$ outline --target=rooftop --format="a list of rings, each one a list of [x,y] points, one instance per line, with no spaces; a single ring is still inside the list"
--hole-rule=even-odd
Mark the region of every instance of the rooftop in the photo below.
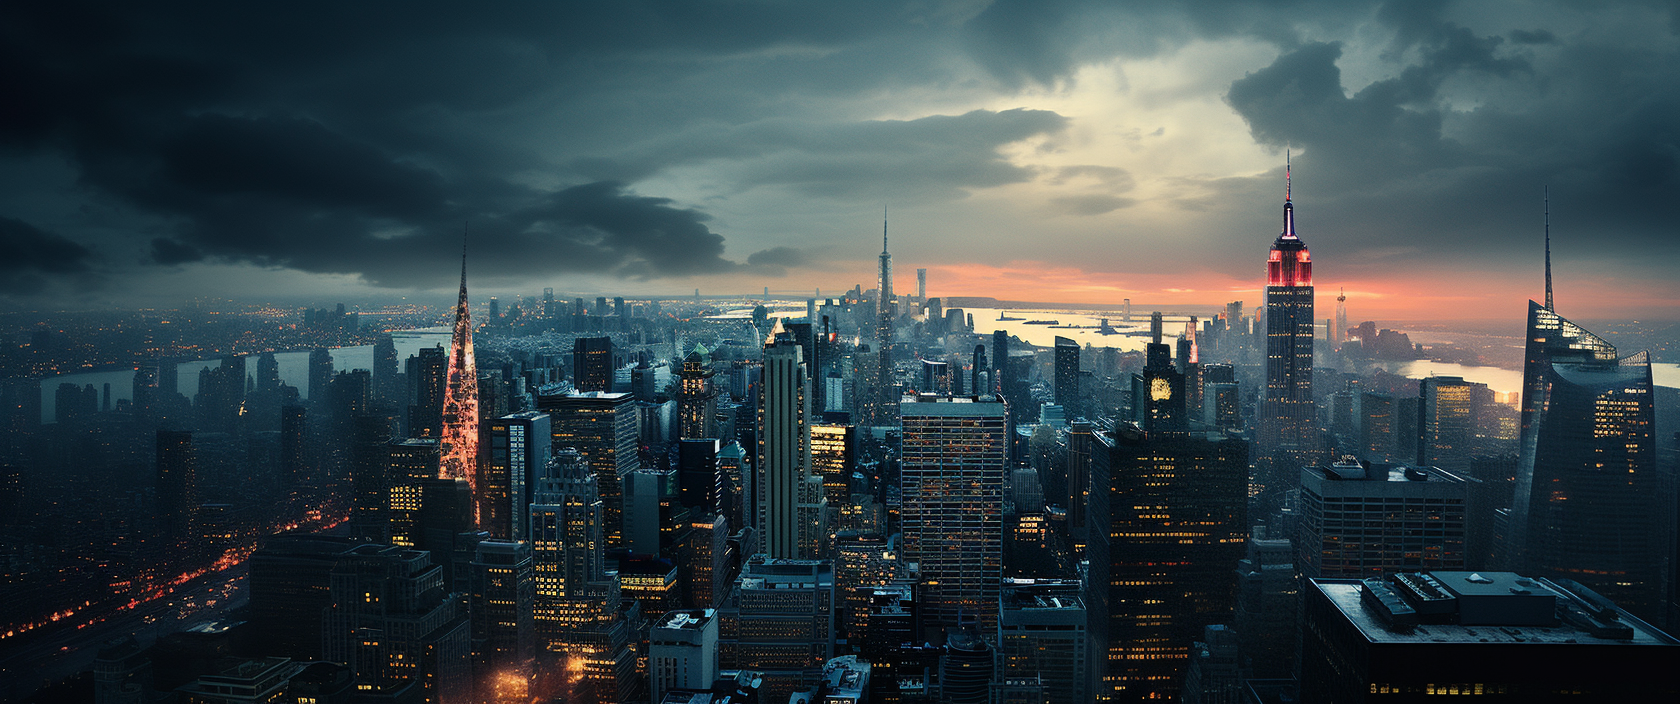
[[[686,630],[702,630],[713,617],[715,612],[709,608],[702,610],[682,610],[667,612],[654,627],[661,629]]]
[[[1409,573],[1417,590],[1393,583],[1386,592],[1366,585],[1379,580],[1311,579],[1311,584],[1354,625],[1371,644],[1475,643],[1544,645],[1563,644],[1680,646],[1680,641],[1613,606],[1614,617],[1594,619],[1583,612],[1590,599],[1548,580],[1525,578],[1512,573],[1431,572]],[[1536,626],[1536,599],[1551,607],[1553,616]],[[1409,612],[1413,625],[1391,625],[1401,618],[1385,615],[1384,610]]]

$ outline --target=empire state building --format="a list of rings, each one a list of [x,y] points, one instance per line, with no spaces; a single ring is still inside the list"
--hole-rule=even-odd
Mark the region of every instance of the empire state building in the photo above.
[[[1289,182],[1289,171],[1287,166],[1283,230],[1271,247],[1268,258],[1265,298],[1266,358],[1266,384],[1261,416],[1260,454],[1286,466],[1309,461],[1316,452],[1315,431],[1315,410],[1312,386],[1314,331],[1314,292],[1310,254],[1305,244],[1296,234]]]

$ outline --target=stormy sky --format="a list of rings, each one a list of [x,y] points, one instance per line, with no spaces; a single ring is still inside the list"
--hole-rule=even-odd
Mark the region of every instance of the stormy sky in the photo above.
[[[1312,250],[1321,297],[1345,287],[1354,317],[1520,317],[1525,297],[1540,297],[1542,188],[1550,188],[1559,309],[1577,316],[1675,316],[1680,280],[1680,2],[1209,2],[949,1],[735,2],[347,3],[2,3],[0,13],[0,296],[12,309],[175,304],[191,296],[340,300],[435,294],[452,289],[466,227],[475,295],[531,295],[544,286],[582,295],[824,291],[872,285],[883,207],[889,212],[899,291],[911,289],[915,267],[930,268],[930,295],[989,295],[1027,300],[1178,305],[1258,302],[1265,250],[1280,228],[1284,151],[1292,151],[1298,228]]]

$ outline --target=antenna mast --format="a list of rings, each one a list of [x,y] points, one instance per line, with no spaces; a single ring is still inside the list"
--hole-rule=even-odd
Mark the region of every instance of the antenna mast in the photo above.
[[[1545,307],[1555,313],[1554,303],[1552,271],[1550,249],[1549,222],[1549,187],[1543,187],[1543,198],[1545,218],[1544,222],[1545,236]]]

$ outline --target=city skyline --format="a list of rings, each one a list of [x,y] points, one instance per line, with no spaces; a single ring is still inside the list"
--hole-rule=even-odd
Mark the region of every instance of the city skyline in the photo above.
[[[546,287],[637,295],[845,289],[874,281],[871,213],[889,206],[902,271],[927,268],[930,294],[1065,303],[1206,306],[1258,298],[1263,285],[1248,256],[1274,234],[1267,208],[1279,195],[1286,148],[1302,167],[1302,233],[1335,268],[1321,275],[1318,309],[1331,310],[1332,291],[1346,288],[1352,314],[1363,319],[1521,317],[1523,300],[1538,297],[1543,188],[1550,187],[1561,310],[1574,317],[1672,317],[1680,256],[1665,229],[1672,218],[1674,88],[1661,78],[1680,58],[1674,15],[1657,6],[1301,3],[1276,10],[1252,4],[1123,10],[1093,6],[935,5],[925,7],[609,9],[562,19],[531,8],[420,11],[398,18],[372,5],[322,23],[311,8],[192,14],[110,8],[89,28],[39,8],[12,8],[8,45],[30,65],[24,111],[0,127],[10,151],[0,158],[0,240],[16,251],[2,295],[16,309],[163,306],[202,296],[271,300],[311,294],[341,300],[444,296],[454,272],[439,264],[462,220],[474,222],[475,290],[485,297]],[[266,24],[324,48],[311,58],[252,33]],[[130,72],[123,90],[107,83],[115,66]]]

